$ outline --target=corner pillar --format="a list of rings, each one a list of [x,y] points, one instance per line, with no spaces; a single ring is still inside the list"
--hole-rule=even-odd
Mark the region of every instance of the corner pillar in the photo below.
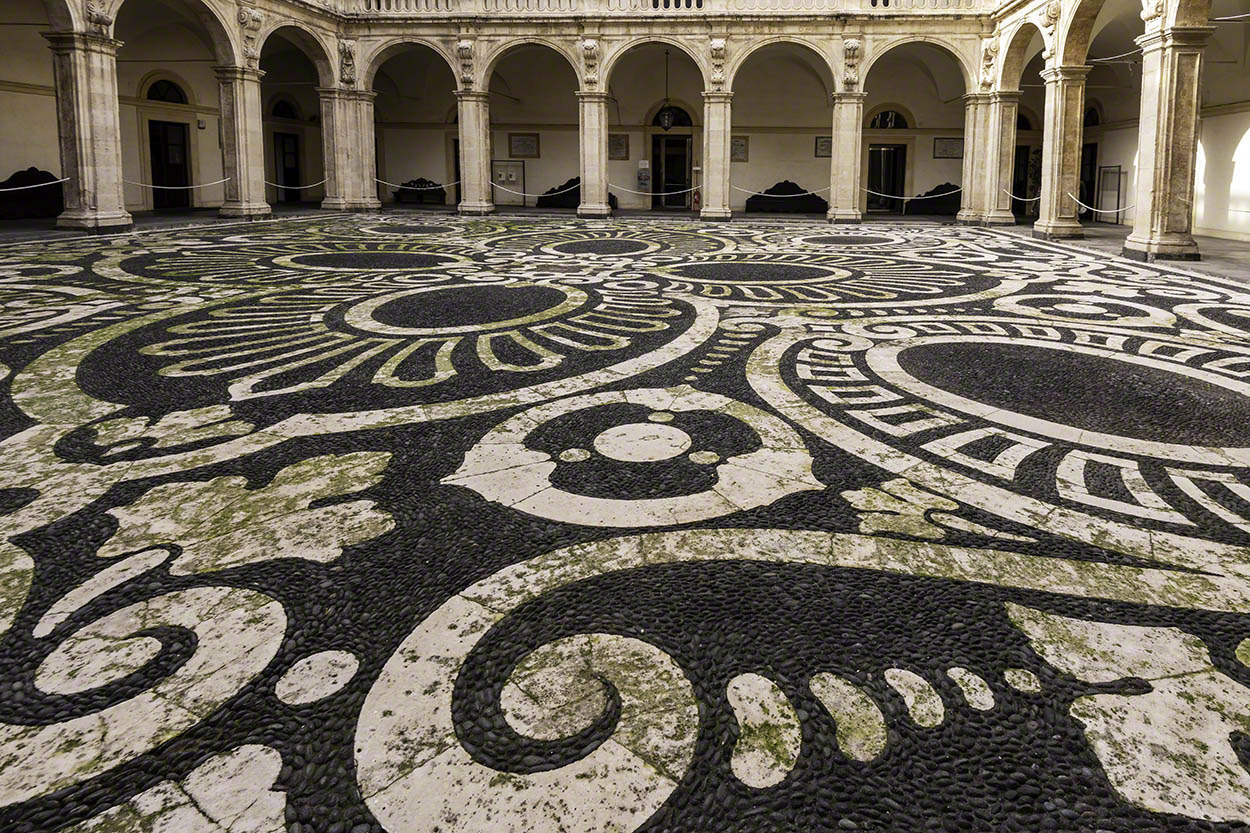
[[[577,96],[579,101],[580,193],[579,217],[600,218],[610,216],[607,157],[608,151],[608,93],[599,91],[578,91]]]
[[[861,175],[863,104],[867,94],[860,92],[845,92],[833,94],[832,149],[829,209],[826,218],[833,223],[858,223],[862,221],[861,202]]]
[[[1193,206],[1201,97],[1201,74],[1205,45],[1214,27],[1175,27],[1147,34],[1136,40],[1142,48],[1142,88],[1134,226],[1124,246],[1123,255],[1138,260],[1200,260],[1199,249],[1192,236]]]
[[[260,82],[264,72],[250,68],[221,66],[215,68],[219,83],[221,114],[222,148],[224,175],[229,178],[224,184],[225,200],[219,212],[220,216],[253,219],[270,216],[271,208],[266,199],[261,93]]]
[[[483,215],[495,212],[491,180],[491,147],[489,113],[489,96],[486,91],[460,90],[455,93],[457,99],[461,160],[461,188],[462,200],[459,206],[459,214]]]
[[[985,216],[985,191],[988,169],[991,164],[987,151],[990,144],[988,137],[988,118],[990,107],[990,93],[971,93],[963,96],[965,104],[964,153],[962,169],[961,207],[956,219],[962,224],[982,224]]]
[[[124,207],[119,104],[116,71],[116,53],[122,42],[104,36],[79,33],[48,33],[43,36],[49,41],[53,56],[62,176],[69,179],[64,184],[65,210],[57,219],[57,227],[80,229],[101,233],[129,230],[134,221]]]
[[[730,204],[731,180],[731,156],[732,92],[718,91],[705,91],[703,95],[704,101],[704,125],[702,205],[700,217],[705,220],[728,220],[733,216]]]
[[[344,88],[317,88],[321,104],[323,148],[326,182],[322,208],[345,211],[375,211],[381,208],[376,179],[376,155],[374,113],[375,92]]]
[[[999,91],[990,94],[986,109],[986,145],[982,160],[984,171],[981,205],[985,225],[1014,225],[1015,221],[1009,189],[1013,180],[1019,101],[1022,94],[1018,91]]]
[[[1033,236],[1043,239],[1082,238],[1083,231],[1079,218],[1079,208],[1070,195],[1078,194],[1084,106],[1085,79],[1091,69],[1088,65],[1046,68],[1041,74],[1045,84],[1045,108],[1042,156],[1042,178],[1038,220],[1033,227]]]

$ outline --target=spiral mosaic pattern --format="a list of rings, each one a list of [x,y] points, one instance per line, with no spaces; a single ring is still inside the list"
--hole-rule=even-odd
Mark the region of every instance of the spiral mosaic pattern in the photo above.
[[[0,828],[6,831],[461,832],[792,830],[1250,831],[1250,291],[1243,284],[968,227],[498,218],[396,214],[315,218],[0,249]]]

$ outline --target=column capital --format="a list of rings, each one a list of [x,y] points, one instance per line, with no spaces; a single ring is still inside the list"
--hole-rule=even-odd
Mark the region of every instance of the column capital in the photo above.
[[[1022,94],[1020,90],[997,90],[988,94],[992,103],[1018,103],[1021,98]]]
[[[51,50],[55,52],[84,51],[91,51],[114,56],[122,45],[122,41],[108,36],[92,33],[70,32],[45,32],[41,35],[49,42]]]
[[[1065,66],[1047,67],[1039,73],[1046,83],[1074,82],[1083,82],[1092,69],[1088,64],[1078,66]]]
[[[454,92],[457,101],[464,102],[466,101],[471,102],[488,103],[489,99],[489,92],[480,90],[466,89],[461,89]]]
[[[377,93],[371,90],[361,90],[353,88],[335,87],[317,87],[316,90],[321,98],[363,101],[370,101],[376,98]]]
[[[966,105],[971,104],[977,104],[988,103],[994,94],[990,92],[974,92],[963,94],[962,99]]]
[[[259,83],[265,74],[265,72],[258,69],[254,69],[246,67],[230,66],[216,66],[212,68],[221,82],[242,81],[247,82],[249,81]]]
[[[704,91],[702,94],[705,103],[730,103],[734,94],[730,91]]]
[[[597,101],[606,103],[611,97],[607,91],[591,90],[579,90],[575,93],[579,101],[588,102],[592,102]]]
[[[1166,47],[1204,47],[1212,34],[1215,30],[1215,26],[1174,26],[1145,33],[1135,39],[1135,43],[1145,51]]]
[[[844,91],[840,92],[835,92],[831,94],[831,99],[834,104],[845,103],[861,103],[867,98],[867,93],[860,91]]]

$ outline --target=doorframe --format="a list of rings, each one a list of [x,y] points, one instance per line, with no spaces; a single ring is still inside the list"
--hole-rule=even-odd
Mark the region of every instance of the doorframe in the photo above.
[[[150,122],[154,121],[185,124],[188,132],[188,184],[195,185],[198,177],[199,143],[197,120],[194,116],[188,116],[185,110],[175,110],[158,107],[149,107],[139,106],[137,110],[139,125],[140,181],[153,185],[153,175],[151,155]],[[153,189],[140,187],[142,194],[142,210],[147,211],[155,210]],[[201,198],[198,187],[188,190],[190,209],[200,208]]]
[[[276,159],[276,133],[294,133],[298,135],[300,143],[299,154],[301,178],[312,180],[316,168],[311,157],[312,146],[322,142],[315,142],[309,137],[308,123],[267,117],[262,121],[266,146],[266,157],[265,168],[267,181],[277,182]],[[265,202],[277,203],[281,201],[280,189],[265,185]],[[321,161],[321,175],[324,176],[325,170],[324,150],[323,145],[320,149]],[[274,200],[270,200],[271,191],[275,196]],[[315,193],[315,189],[309,189],[308,193]],[[318,131],[317,135],[323,142],[323,138]],[[301,195],[301,202],[305,201]]]
[[[656,167],[655,140],[667,137],[684,136],[689,136],[688,177],[688,187],[692,188],[696,186],[694,179],[694,171],[699,165],[695,148],[695,134],[693,128],[674,128],[667,131],[658,128],[647,141],[648,149],[648,155],[652,169],[652,188],[662,187],[658,180],[658,171]],[[687,204],[684,208],[668,207],[655,207],[654,189],[649,210],[654,211],[691,211],[693,192],[685,196]]]
[[[270,181],[277,182],[279,176],[277,172],[277,138],[279,134],[290,135],[296,135],[298,143],[298,165],[301,179],[311,179],[312,175],[309,168],[308,147],[310,143],[301,124],[288,122],[293,126],[284,130],[281,124],[272,125],[268,131],[270,163],[275,167]],[[294,202],[304,202],[304,196],[307,192],[301,189],[284,188],[272,188],[276,193],[275,203],[285,203],[283,192],[287,190],[296,190],[300,198]],[[266,186],[266,196],[268,197],[269,186]],[[301,186],[309,183],[300,183]]]
[[[859,201],[859,209],[862,214],[867,214],[867,194],[865,190],[868,184],[869,168],[869,148],[871,144],[886,145],[899,145],[906,146],[906,154],[904,174],[904,190],[906,196],[913,196],[914,174],[916,154],[917,134],[906,135],[910,131],[898,130],[870,130],[866,129],[862,132],[861,143],[861,175]],[[830,164],[837,163],[835,158]]]

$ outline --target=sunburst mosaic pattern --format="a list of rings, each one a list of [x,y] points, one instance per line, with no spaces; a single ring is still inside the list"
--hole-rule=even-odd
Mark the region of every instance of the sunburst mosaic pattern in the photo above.
[[[597,831],[1233,831],[1250,829],[1250,291],[1240,284],[960,227],[385,217],[328,217],[0,249],[0,830],[394,833]]]

